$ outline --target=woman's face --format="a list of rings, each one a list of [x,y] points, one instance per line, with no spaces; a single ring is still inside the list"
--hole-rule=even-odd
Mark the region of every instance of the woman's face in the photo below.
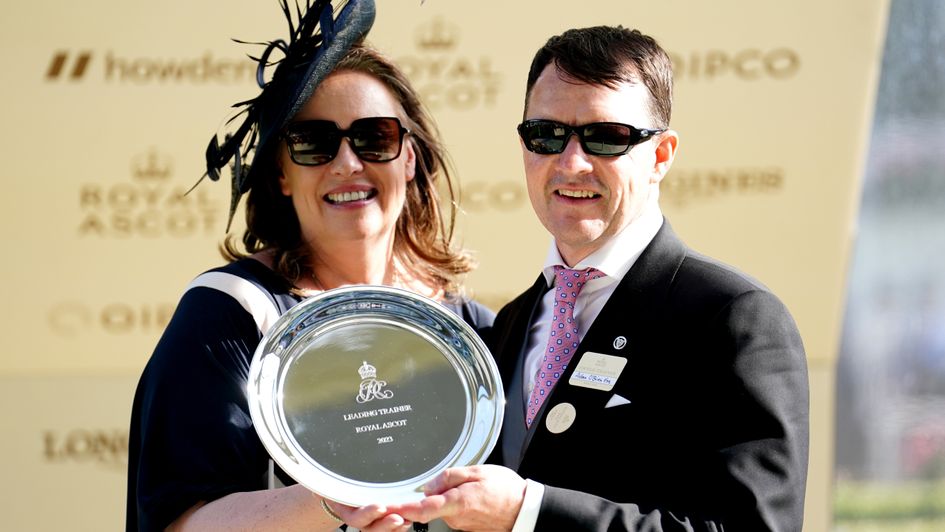
[[[392,246],[396,221],[404,205],[407,183],[414,178],[415,154],[410,141],[405,138],[399,157],[388,162],[367,162],[360,160],[351,148],[350,139],[344,138],[333,161],[317,166],[302,166],[293,162],[284,142],[280,145],[279,164],[282,173],[279,178],[282,193],[290,197],[299,220],[303,239],[316,250],[329,250],[336,244],[358,241],[387,250]],[[314,94],[294,118],[293,122],[312,120],[330,120],[343,130],[349,129],[353,120],[370,117],[399,117],[403,123],[403,110],[391,91],[379,80],[365,73],[350,71],[340,71],[331,74],[319,85]]]

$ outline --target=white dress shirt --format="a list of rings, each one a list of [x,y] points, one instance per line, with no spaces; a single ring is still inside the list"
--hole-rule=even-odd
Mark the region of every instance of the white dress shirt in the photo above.
[[[566,265],[553,240],[542,270],[549,288],[543,297],[535,319],[530,325],[523,376],[524,398],[526,405],[536,382],[536,375],[542,363],[550,331],[555,293],[551,288],[555,280],[554,267],[558,265],[574,269],[595,268],[605,274],[603,278],[588,280],[576,299],[573,314],[578,324],[579,334],[582,339],[622,279],[655,236],[664,221],[658,206],[646,211],[636,220],[613,237],[599,249],[572,267]]]
[[[630,224],[609,240],[599,249],[574,265],[571,269],[596,268],[606,276],[587,281],[576,300],[573,315],[577,321],[580,337],[583,338],[620,282],[655,236],[664,221],[658,205],[644,211],[639,218]],[[555,280],[554,267],[558,265],[568,267],[559,253],[556,243],[552,242],[542,271],[549,288],[541,301],[534,320],[530,325],[523,372],[524,409],[535,385],[537,372],[542,363],[550,331],[555,293],[551,288]],[[545,486],[528,479],[523,503],[512,532],[533,532],[535,527]]]

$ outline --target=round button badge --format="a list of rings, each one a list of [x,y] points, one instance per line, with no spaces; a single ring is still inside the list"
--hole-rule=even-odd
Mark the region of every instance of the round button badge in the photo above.
[[[567,430],[573,423],[576,417],[576,410],[574,406],[569,403],[560,403],[551,409],[546,416],[546,426],[549,431],[554,434],[558,434]]]

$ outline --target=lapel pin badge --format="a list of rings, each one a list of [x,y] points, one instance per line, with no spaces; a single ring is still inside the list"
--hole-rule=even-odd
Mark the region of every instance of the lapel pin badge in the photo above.
[[[571,403],[560,403],[550,410],[546,417],[546,426],[549,432],[556,434],[562,433],[571,427],[576,417],[576,409]]]
[[[613,346],[615,349],[620,350],[626,346],[628,342],[625,336],[618,336],[614,339]]]

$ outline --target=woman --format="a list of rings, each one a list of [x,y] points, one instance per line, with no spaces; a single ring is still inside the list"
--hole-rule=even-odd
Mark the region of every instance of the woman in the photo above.
[[[450,177],[431,122],[403,74],[378,52],[359,43],[366,29],[343,41],[337,37],[330,46],[344,48],[323,73],[292,78],[291,72],[332,54],[300,54],[305,39],[295,38],[287,45],[286,58],[247,113],[260,134],[253,162],[245,172],[238,152],[245,146],[239,139],[208,155],[211,177],[220,166],[219,151],[235,147],[234,198],[249,189],[242,251],[231,239],[224,245],[229,264],[213,272],[238,279],[239,290],[262,290],[282,313],[309,295],[345,285],[367,283],[402,287],[443,302],[479,330],[491,324],[492,312],[460,297],[459,276],[471,269],[469,258],[449,247],[450,228],[438,209],[435,179],[442,178],[451,192]],[[245,389],[249,364],[263,332],[232,291],[200,282],[184,294],[140,381],[133,408],[129,458],[128,529],[175,529],[332,530],[339,525],[334,511],[344,511],[351,524],[364,529],[405,530],[411,524],[375,505],[353,511],[329,505],[299,484],[267,490],[269,459],[250,420]],[[335,22],[336,37],[357,22],[357,11],[345,22],[344,11]],[[313,92],[299,91],[299,106],[288,106],[277,95],[294,95],[299,86],[314,86]],[[298,25],[301,31],[315,32],[308,23],[319,14],[308,11]],[[288,107],[285,118],[273,118],[272,106]],[[264,69],[271,44],[260,63]],[[281,122],[276,128],[265,120]]]

